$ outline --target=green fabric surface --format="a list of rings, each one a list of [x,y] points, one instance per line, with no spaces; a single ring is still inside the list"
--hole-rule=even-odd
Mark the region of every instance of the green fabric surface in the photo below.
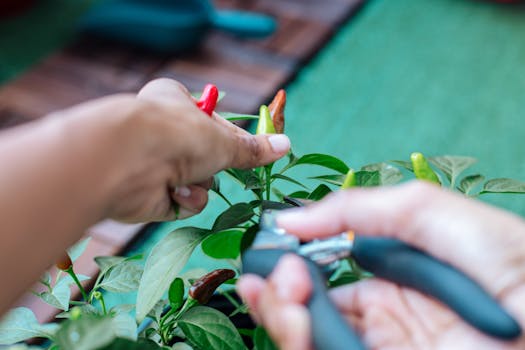
[[[64,45],[73,36],[76,20],[96,0],[39,0],[30,10],[15,17],[0,18],[0,84],[4,83],[21,73],[37,62]]]
[[[522,121],[525,114],[523,93],[525,86],[525,70],[523,66],[525,54],[525,7],[503,6],[479,1],[457,0],[375,0],[369,2],[359,15],[344,26],[340,32],[299,74],[293,83],[288,86],[287,131],[296,153],[322,152],[336,155],[355,168],[371,163],[395,159],[408,159],[411,152],[420,151],[429,156],[446,154],[474,156],[480,160],[470,173],[480,172],[490,178],[507,177],[525,180],[525,126]],[[137,250],[146,251],[161,237],[176,227],[187,225],[210,227],[215,216],[224,207],[220,199],[212,195],[209,205],[201,215],[186,221],[161,225]],[[484,195],[481,199],[525,215],[525,197],[520,195]],[[241,190],[233,184],[227,182],[222,191],[239,198]],[[312,167],[302,167],[293,174],[299,176],[312,176]],[[199,264],[203,263],[201,254],[197,254]]]

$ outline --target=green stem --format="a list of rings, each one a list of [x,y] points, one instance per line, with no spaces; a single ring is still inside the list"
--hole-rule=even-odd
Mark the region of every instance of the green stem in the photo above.
[[[168,322],[167,324],[167,328],[171,328],[180,318],[184,313],[197,304],[198,304],[198,301],[190,297],[188,297],[182,307],[173,318],[173,319]]]
[[[82,295],[83,299],[87,302],[88,300],[88,296],[85,289],[84,288],[81,284],[76,275],[74,271],[72,265],[66,272],[70,275],[75,283],[79,289]]]
[[[107,311],[104,298],[102,294],[101,293],[99,300],[100,304],[101,304],[104,315],[107,315]]]
[[[234,205],[222,194],[223,193],[219,191],[215,191],[215,193],[225,201],[230,207]]]
[[[271,165],[268,165],[264,167],[265,171],[265,179],[266,191],[265,189],[266,195],[266,200],[270,201],[271,189]]]

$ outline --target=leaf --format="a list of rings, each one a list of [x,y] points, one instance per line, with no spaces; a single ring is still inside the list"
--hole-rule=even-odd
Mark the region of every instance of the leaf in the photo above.
[[[310,194],[307,198],[308,199],[316,201],[320,200],[324,197],[331,192],[332,192],[330,188],[327,186],[323,184],[321,184],[312,192]]]
[[[75,306],[75,308],[80,310],[82,315],[101,315],[101,313],[97,308],[90,304],[86,304],[79,306]],[[71,317],[71,309],[67,312],[62,312],[55,316],[55,318],[68,319]]]
[[[449,156],[447,155],[445,156],[432,157],[427,160],[434,165],[445,174],[451,185],[451,187],[454,187],[457,177],[465,170],[471,166],[477,161],[475,158],[462,156]]]
[[[259,326],[255,329],[253,337],[254,349],[255,350],[278,350],[278,349],[269,336],[264,328],[260,326]]]
[[[331,184],[338,186],[342,185],[345,178],[345,175],[335,174],[331,174],[327,175],[322,175],[313,177],[309,177],[309,179],[317,180]]]
[[[257,173],[252,170],[248,169],[239,169],[232,168],[224,170],[226,173],[235,179],[243,185],[245,190],[254,189],[259,189],[263,188],[263,184],[261,182]]]
[[[241,114],[229,112],[222,112],[218,114],[223,118],[230,121],[247,120],[258,120],[260,116],[256,115]]]
[[[364,171],[360,170],[362,171],[358,171],[355,173],[356,181],[356,186],[364,187],[368,187],[377,186],[381,185],[381,181],[380,174],[378,171]]]
[[[89,315],[83,315],[79,320],[69,320],[63,323],[56,334],[55,339],[56,344],[62,349],[89,350],[95,350],[107,345],[113,341],[116,337],[115,331],[112,318],[108,317],[101,317]]]
[[[181,342],[174,344],[172,348],[170,349],[175,350],[193,350],[193,348],[189,345],[185,343]]]
[[[241,241],[241,254],[247,249],[251,246],[256,237],[257,233],[259,229],[258,225],[253,225],[248,228],[244,234]]]
[[[283,203],[274,201],[270,201],[264,200],[261,205],[263,211],[266,210],[280,210],[287,209],[295,207],[294,206],[288,203]]]
[[[380,176],[380,185],[393,185],[399,183],[403,177],[401,171],[397,168],[388,164],[389,163],[380,163],[370,164],[362,167],[361,170],[368,171],[378,171]]]
[[[83,253],[87,247],[92,237],[88,237],[80,241],[70,248],[68,250],[68,254],[72,262],[75,262]]]
[[[52,278],[49,272],[47,270],[41,277],[39,281],[41,283],[45,286],[48,287],[50,287],[52,280]]]
[[[308,154],[295,159],[282,169],[281,172],[282,173],[292,167],[303,164],[315,165],[323,167],[334,170],[342,174],[346,174],[348,172],[349,168],[344,162],[334,156],[323,154],[313,153],[315,154]]]
[[[233,205],[226,210],[218,216],[213,225],[212,231],[216,232],[225,230],[239,225],[247,221],[252,218],[255,213],[252,208],[248,203],[238,203]]]
[[[212,186],[211,184],[210,190],[215,191],[213,192],[219,193],[220,191],[220,179],[218,175],[216,173],[213,177]]]
[[[183,227],[171,232],[156,244],[146,262],[145,268],[139,286],[137,300],[137,320],[141,322],[144,318],[160,299],[171,283],[186,264],[195,247],[208,235],[209,231],[203,229],[192,227]]]
[[[119,313],[113,317],[112,321],[112,325],[116,336],[132,340],[137,340],[137,325],[133,317],[126,313]]]
[[[474,174],[476,175],[471,175],[467,176],[462,179],[458,188],[458,190],[459,190],[467,195],[471,194],[470,193],[473,189],[484,181],[485,177],[479,174]]]
[[[56,324],[50,324],[40,325],[37,320],[34,314],[30,309],[23,307],[19,307],[8,312],[0,322],[0,345],[9,345],[35,337],[42,338],[51,338],[58,327]]]
[[[69,285],[66,283],[57,283],[57,285],[53,288],[51,292],[44,292],[38,295],[44,302],[56,308],[61,310],[68,311],[69,309],[69,303],[71,295],[71,291]]]
[[[308,198],[309,194],[309,192],[305,191],[297,191],[288,195],[288,197],[295,198],[304,199]]]
[[[413,172],[413,167],[411,162],[410,161],[396,160],[391,160],[390,162],[400,166],[412,172]]]
[[[525,193],[525,183],[517,180],[506,178],[495,178],[497,179],[492,179],[486,182],[483,187],[481,194],[486,193]]]
[[[179,326],[187,337],[190,343],[201,349],[222,349],[243,350],[247,349],[239,333],[228,317],[213,308],[202,306],[198,306],[191,309],[183,315],[179,321]]]
[[[152,340],[144,339],[140,339],[136,342],[128,339],[116,338],[112,343],[98,350],[160,350],[165,349],[160,346]]]
[[[308,188],[298,181],[294,179],[284,175],[276,173],[271,176],[272,179],[280,179],[297,185],[306,189]]]
[[[134,291],[138,289],[143,270],[142,266],[130,261],[124,261],[111,268],[99,285],[99,287],[111,292],[120,293],[126,293]]]
[[[184,281],[180,278],[176,277],[170,285],[168,292],[168,297],[170,304],[171,308],[174,310],[178,310],[182,305],[185,291],[184,286]]]
[[[234,229],[217,232],[210,235],[203,241],[201,247],[205,254],[216,259],[234,259],[238,257],[240,252],[241,241],[245,231]]]

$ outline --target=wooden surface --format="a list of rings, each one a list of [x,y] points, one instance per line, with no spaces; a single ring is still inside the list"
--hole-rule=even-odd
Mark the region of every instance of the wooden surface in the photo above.
[[[257,41],[240,39],[216,32],[210,33],[199,49],[187,54],[172,56],[151,54],[134,49],[87,39],[81,39],[51,56],[22,76],[0,89],[0,128],[10,127],[42,116],[48,113],[94,98],[117,92],[135,92],[149,80],[159,77],[169,77],[181,81],[191,90],[199,91],[209,81],[228,93],[218,109],[242,113],[254,113],[260,104],[266,103],[277,90],[291,80],[299,68],[307,62],[345,20],[359,7],[361,0],[216,0],[217,7],[261,11],[278,19],[278,30],[269,38]],[[109,221],[100,224],[89,231],[93,238],[88,251],[78,264],[77,272],[93,276],[97,271],[91,260],[94,256],[116,254],[122,251],[140,230],[141,226],[122,225]],[[54,310],[43,305],[30,296],[25,296],[20,304],[30,305],[40,320],[50,319]]]

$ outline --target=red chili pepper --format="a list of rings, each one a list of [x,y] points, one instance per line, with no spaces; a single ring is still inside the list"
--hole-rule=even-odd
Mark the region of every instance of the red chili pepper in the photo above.
[[[204,88],[201,97],[197,103],[197,107],[210,116],[211,116],[216,106],[219,96],[219,92],[216,86],[212,84],[207,84]]]
[[[284,112],[285,107],[286,103],[286,93],[284,89],[280,89],[277,93],[272,101],[268,107],[274,127],[275,127],[276,133],[280,134],[284,132],[285,119]]]
[[[217,288],[226,281],[235,277],[235,271],[228,269],[217,269],[205,275],[194,282],[190,288],[188,293],[190,297],[197,301],[201,304],[206,304],[210,299]]]

